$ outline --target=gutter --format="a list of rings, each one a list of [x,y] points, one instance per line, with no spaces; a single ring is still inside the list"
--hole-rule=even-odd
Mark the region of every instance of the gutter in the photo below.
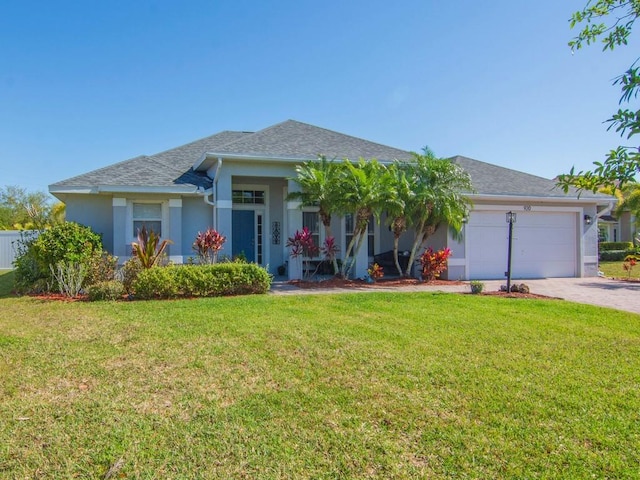
[[[219,178],[219,174],[222,167],[222,158],[218,157],[217,166],[214,178],[213,179],[213,183],[211,188],[204,190],[197,189],[199,194],[203,195],[203,201],[207,204],[213,206],[213,228],[217,231],[217,215],[216,200],[218,196],[217,187]]]

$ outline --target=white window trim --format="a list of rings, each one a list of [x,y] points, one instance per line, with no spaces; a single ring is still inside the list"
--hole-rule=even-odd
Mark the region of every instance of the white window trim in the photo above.
[[[346,232],[346,220],[345,216],[341,216],[341,230],[342,234],[341,243],[343,244],[340,249],[342,258],[344,259],[348,245],[346,241],[346,236],[352,234],[352,231]],[[380,253],[380,224],[376,220],[374,215],[373,224],[374,250],[373,255]],[[369,262],[373,262],[373,256],[368,256]],[[354,216],[356,214],[351,214]]]
[[[171,238],[170,232],[169,215],[169,202],[166,200],[132,199],[127,199],[126,212],[126,232],[125,230],[126,237],[131,242],[137,241],[137,234],[134,230],[133,225],[134,220],[133,217],[133,204],[139,204],[143,203],[150,204],[161,204],[162,216],[161,220],[162,224],[162,235],[161,239]]]
[[[319,214],[318,214],[318,218],[319,238],[318,236],[319,245],[317,245],[318,249],[318,253],[316,257],[311,257],[312,260],[321,260],[324,258],[320,250],[324,243],[326,235],[325,229]],[[301,210],[304,213],[319,213],[319,207],[308,206],[310,207],[302,207]],[[303,223],[300,227],[300,229],[304,228]]]

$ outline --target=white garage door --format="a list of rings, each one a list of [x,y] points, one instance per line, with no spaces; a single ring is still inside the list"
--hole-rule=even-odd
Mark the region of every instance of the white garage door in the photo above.
[[[576,213],[530,212],[517,212],[517,220],[513,228],[512,267],[512,278],[574,277],[577,273],[577,250]],[[495,279],[504,278],[507,269],[508,229],[504,211],[477,211],[471,213],[466,230],[467,255],[469,260],[469,279]]]

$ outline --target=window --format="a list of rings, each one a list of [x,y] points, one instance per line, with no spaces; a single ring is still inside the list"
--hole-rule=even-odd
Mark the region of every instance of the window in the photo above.
[[[238,204],[257,204],[264,205],[265,199],[264,191],[260,190],[232,190],[232,197],[233,203]]]
[[[303,212],[303,227],[306,227],[311,232],[313,240],[315,246],[319,248],[321,247],[320,240],[320,227],[319,216],[318,212]]]
[[[144,225],[148,231],[152,230],[161,237],[162,235],[162,204],[158,203],[133,203],[133,235],[137,236],[139,230]]]
[[[368,227],[367,249],[369,257],[373,257],[375,252],[375,230],[375,221],[373,216],[369,216]],[[345,252],[347,248],[353,237],[354,223],[354,214],[345,214]]]

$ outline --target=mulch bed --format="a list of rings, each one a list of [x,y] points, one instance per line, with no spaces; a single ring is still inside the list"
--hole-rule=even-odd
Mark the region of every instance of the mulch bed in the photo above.
[[[466,282],[449,280],[434,280],[426,282],[413,278],[397,278],[381,279],[373,283],[369,283],[363,280],[357,280],[343,279],[335,277],[317,281],[309,280],[291,280],[288,283],[302,289],[352,289],[382,287],[397,287],[421,285],[438,286],[449,286],[464,285]],[[485,291],[478,295],[491,296],[498,296],[506,298],[518,298],[543,299],[558,298],[532,293],[506,292],[499,291]],[[464,292],[462,293],[471,295],[471,292]]]
[[[360,288],[383,287],[396,287],[420,285],[429,285],[433,286],[446,285],[462,285],[465,283],[460,281],[436,280],[426,282],[413,278],[397,278],[381,279],[373,283],[369,283],[363,280],[357,279],[353,280],[335,277],[317,281],[311,280],[292,280],[287,283],[303,289],[315,289],[338,288]]]

